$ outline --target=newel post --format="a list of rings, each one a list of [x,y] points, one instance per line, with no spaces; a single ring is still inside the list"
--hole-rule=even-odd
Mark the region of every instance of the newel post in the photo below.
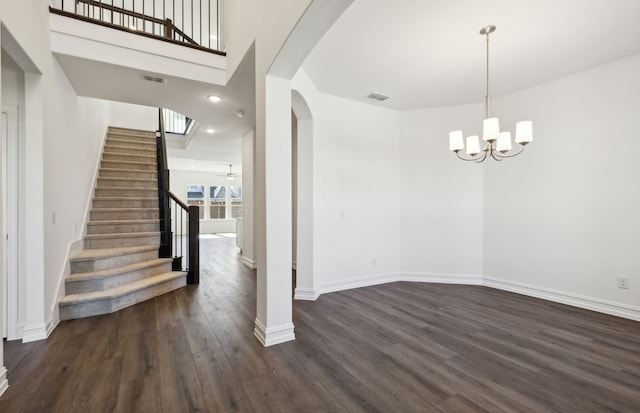
[[[195,205],[190,205],[188,208],[188,234],[189,238],[188,243],[189,247],[187,283],[190,284],[199,284],[199,207]]]

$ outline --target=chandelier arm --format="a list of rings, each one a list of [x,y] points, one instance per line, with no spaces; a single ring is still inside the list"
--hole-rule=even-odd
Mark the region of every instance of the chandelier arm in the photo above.
[[[455,151],[457,157],[462,160],[465,161],[472,161],[477,162],[477,159],[480,159],[478,158],[465,158],[460,155],[460,151]]]
[[[521,145],[521,147],[519,151],[515,153],[511,154],[495,154],[502,159],[499,160],[506,158],[511,158],[516,156],[520,154],[524,151],[525,145]]]
[[[474,159],[475,163],[481,163],[485,161],[487,157],[487,151],[484,151],[484,153],[482,157],[480,158]]]
[[[500,156],[497,151],[494,150],[492,146],[491,151],[491,156],[494,160],[498,161],[502,161],[502,157],[501,159]]]

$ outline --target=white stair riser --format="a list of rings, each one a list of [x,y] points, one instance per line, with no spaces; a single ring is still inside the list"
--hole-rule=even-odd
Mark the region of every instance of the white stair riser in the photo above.
[[[113,209],[111,210],[100,211],[92,210],[90,213],[90,220],[93,221],[116,220],[142,220],[159,219],[159,210],[121,210]]]
[[[109,276],[97,279],[70,281],[65,281],[65,294],[74,294],[105,290],[106,289],[126,284],[156,275],[171,271],[171,261],[159,265],[155,265],[140,269],[120,273],[116,273]]]
[[[135,187],[154,188],[158,188],[157,180],[131,179],[126,179],[117,177],[113,178],[101,178],[103,177],[97,179],[97,188],[108,187],[121,187],[128,188]]]
[[[130,223],[124,222],[115,224],[105,224],[101,225],[94,222],[89,222],[87,226],[87,235],[104,234],[117,234],[124,233],[147,232],[156,232],[160,231],[159,221],[156,220],[148,223]]]
[[[92,272],[110,269],[120,266],[132,264],[148,260],[157,259],[158,255],[158,250],[149,250],[151,251],[146,251],[112,257],[82,260],[71,260],[70,265],[70,272],[73,273]]]
[[[105,161],[124,161],[142,163],[151,164],[156,165],[156,161],[155,157],[144,156],[140,155],[131,155],[123,153],[113,153],[105,152],[102,159]]]
[[[108,237],[109,234],[94,234],[100,236],[96,238],[92,237],[85,238],[84,243],[84,248],[87,249],[110,248],[139,246],[152,245],[160,245],[160,235],[155,235],[125,236]]]
[[[101,168],[116,169],[138,170],[145,171],[157,171],[157,163],[148,163],[130,162],[115,160],[106,160],[102,159]]]
[[[99,174],[99,178],[130,178],[147,179],[151,180],[156,179],[157,181],[157,171],[126,170],[128,169],[113,169],[101,168]]]
[[[147,188],[143,189],[139,188],[95,188],[95,196],[99,198],[112,197],[157,197],[158,193],[158,189],[154,188]]]
[[[103,314],[107,314],[169,292],[182,287],[186,285],[186,277],[179,277],[159,284],[152,285],[147,288],[119,297],[91,302],[85,302],[75,305],[70,305],[60,306],[60,316],[61,320],[80,318]]]
[[[93,208],[153,208],[158,207],[158,200],[153,198],[145,199],[131,199],[121,198],[117,199],[101,198],[94,198],[93,202],[92,204]]]

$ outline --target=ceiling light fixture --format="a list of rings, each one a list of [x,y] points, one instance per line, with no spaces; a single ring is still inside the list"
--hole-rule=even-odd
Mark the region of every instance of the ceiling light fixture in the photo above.
[[[216,131],[212,128],[207,128],[206,131],[207,134],[212,134]]]
[[[462,160],[480,163],[490,157],[497,161],[516,156],[522,152],[525,146],[533,140],[532,131],[532,121],[521,121],[516,123],[516,129],[515,142],[521,145],[520,150],[514,153],[508,153],[512,150],[511,133],[507,131],[500,131],[499,126],[499,122],[497,117],[491,117],[489,87],[489,34],[495,31],[496,27],[492,25],[481,28],[479,34],[486,36],[486,95],[485,99],[486,117],[483,123],[483,134],[482,138],[485,142],[484,147],[480,149],[479,136],[475,135],[466,137],[466,153],[472,158],[466,158],[461,156],[460,151],[465,148],[462,131],[458,130],[450,132],[449,137],[449,148]]]
[[[243,118],[245,115],[245,111],[242,109],[237,109],[235,113],[236,117],[241,118]]]
[[[226,175],[228,180],[234,180],[235,176],[232,171],[232,166],[233,165],[229,164],[229,173]]]
[[[215,102],[219,102],[223,99],[221,97],[214,95],[210,95],[207,97],[210,101]]]

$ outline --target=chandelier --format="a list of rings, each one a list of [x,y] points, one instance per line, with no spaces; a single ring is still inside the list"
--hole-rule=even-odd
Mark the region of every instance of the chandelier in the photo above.
[[[495,26],[491,25],[482,28],[479,33],[486,36],[486,95],[485,99],[486,117],[483,122],[483,132],[482,139],[485,143],[481,151],[480,140],[478,135],[474,135],[466,137],[466,153],[470,158],[462,157],[460,151],[465,148],[462,130],[451,131],[449,135],[449,148],[461,159],[465,161],[473,161],[479,164],[490,157],[497,161],[519,155],[524,150],[525,146],[533,140],[532,131],[532,121],[523,121],[517,122],[516,126],[515,143],[519,144],[520,148],[515,152],[511,152],[512,148],[511,135],[509,131],[500,131],[499,126],[499,121],[497,117],[491,117],[491,106],[489,91],[489,34],[496,30]]]

